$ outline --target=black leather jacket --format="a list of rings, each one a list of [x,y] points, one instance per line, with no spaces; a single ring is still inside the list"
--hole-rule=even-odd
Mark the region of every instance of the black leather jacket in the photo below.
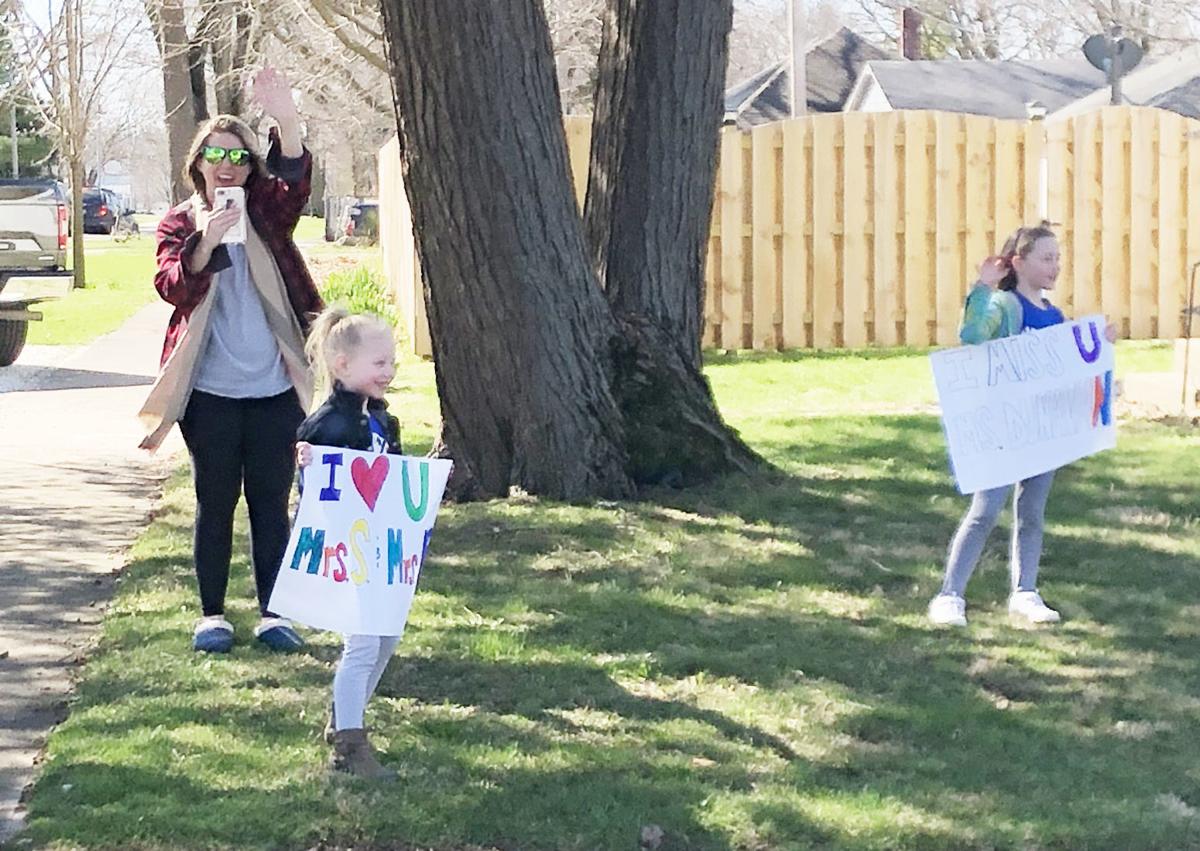
[[[297,432],[297,439],[313,444],[369,451],[372,445],[371,432],[367,414],[363,410],[364,396],[346,389],[339,383],[335,383],[333,391],[327,400],[312,414],[303,421]],[[387,412],[387,404],[384,400],[367,399],[367,409],[384,427],[388,454],[402,454],[398,419]]]

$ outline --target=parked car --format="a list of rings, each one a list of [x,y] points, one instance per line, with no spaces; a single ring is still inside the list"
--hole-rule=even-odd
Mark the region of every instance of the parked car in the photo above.
[[[111,234],[123,209],[119,198],[115,193],[107,189],[93,187],[85,189],[83,195],[84,217],[84,233],[94,233]]]
[[[0,180],[0,367],[11,365],[23,349],[27,337],[28,322],[40,320],[43,315],[29,308],[37,303],[66,296],[72,288],[73,276],[66,268],[69,200],[64,186],[56,180],[14,178]]]
[[[375,199],[362,199],[347,207],[342,214],[341,229],[343,236],[356,242],[360,241],[367,242],[377,241],[379,237],[379,202]]]

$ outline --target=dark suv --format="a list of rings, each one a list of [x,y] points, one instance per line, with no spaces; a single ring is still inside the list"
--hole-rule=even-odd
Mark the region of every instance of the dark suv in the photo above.
[[[83,195],[84,215],[84,233],[94,233],[111,234],[121,211],[120,202],[115,193],[110,190],[101,188],[86,188]]]

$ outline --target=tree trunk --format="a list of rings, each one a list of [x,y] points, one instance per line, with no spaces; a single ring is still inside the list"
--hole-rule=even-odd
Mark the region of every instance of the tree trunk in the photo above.
[[[616,347],[614,387],[624,417],[629,468],[636,481],[693,484],[730,470],[750,470],[759,459],[723,422],[702,371],[701,350],[705,261],[711,220],[729,34],[732,23],[732,0],[609,0],[599,65],[585,221],[589,247],[614,313],[622,320],[622,340]]]
[[[163,80],[170,166],[172,203],[179,203],[188,196],[189,190],[184,183],[181,172],[195,129],[195,121],[187,50],[188,46],[184,0],[144,0],[144,5],[153,30],[160,55]]]
[[[74,286],[80,288],[86,286],[86,260],[84,240],[84,212],[83,195],[85,170],[81,151],[71,150],[68,156],[68,163],[72,195],[72,251]]]
[[[189,41],[187,53],[190,86],[194,121],[197,125],[208,120],[210,116],[208,108],[207,95],[207,81],[205,75],[206,60],[209,44],[202,34]]]
[[[699,28],[682,24],[682,4],[670,1],[675,29],[665,19],[630,8],[631,36],[650,43],[630,56],[638,87],[657,79],[679,87],[685,98],[714,96],[712,105],[683,104],[683,117],[647,122],[622,114],[613,123],[598,163],[618,162],[624,179],[663,181],[661,189],[645,183],[596,202],[595,219],[623,211],[639,219],[628,227],[596,229],[603,252],[589,252],[572,189],[549,33],[539,0],[382,0],[383,21],[396,105],[403,168],[422,267],[443,425],[439,448],[467,472],[480,496],[504,496],[511,486],[555,498],[624,497],[644,482],[693,483],[730,470],[754,467],[757,458],[722,424],[698,365],[703,246],[710,214],[717,120],[699,122],[718,108],[730,0],[705,0],[705,9],[687,11],[709,21]],[[647,240],[640,262],[656,264],[652,282],[614,253],[638,240]],[[675,158],[674,165],[634,163],[634,146],[660,133],[647,157]],[[650,92],[630,98],[611,92],[605,95],[615,111],[643,108]],[[592,259],[609,275],[620,269],[618,287],[606,302]],[[678,71],[648,61],[658,39],[667,66],[683,62]],[[702,45],[676,41],[688,33],[709,34]],[[708,76],[694,88],[688,83],[692,64]],[[690,57],[698,45],[706,53],[703,62]],[[673,219],[648,222],[651,213]]]
[[[704,269],[712,209],[728,37],[732,21],[732,0],[610,0],[600,57],[584,228],[596,267],[614,311],[643,316],[679,342],[690,362],[699,370],[703,313]]]
[[[469,465],[484,495],[505,496],[513,484],[530,492],[565,499],[630,496],[620,413],[608,386],[607,351],[614,323],[586,258],[582,229],[572,192],[549,34],[539,0],[384,0],[383,21],[389,41],[404,172],[418,238],[445,436],[453,436],[453,452]]]
[[[240,76],[250,45],[251,17],[248,13],[236,11],[232,5],[222,0],[209,0],[204,16],[203,25],[197,37],[207,43],[213,66],[214,91],[218,113],[239,115],[243,107],[243,86]]]
[[[84,247],[84,213],[83,196],[85,171],[84,146],[88,128],[81,101],[82,73],[82,13],[80,0],[66,0],[64,11],[68,73],[68,108],[69,118],[66,128],[66,147],[72,196],[72,252],[74,279],[74,287],[81,288],[86,285],[86,261]]]

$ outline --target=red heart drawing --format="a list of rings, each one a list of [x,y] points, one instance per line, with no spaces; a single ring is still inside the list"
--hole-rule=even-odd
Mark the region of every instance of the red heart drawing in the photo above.
[[[369,464],[362,457],[355,457],[351,465],[351,477],[355,486],[370,510],[374,510],[378,497],[389,471],[389,462],[386,456],[382,455]]]

